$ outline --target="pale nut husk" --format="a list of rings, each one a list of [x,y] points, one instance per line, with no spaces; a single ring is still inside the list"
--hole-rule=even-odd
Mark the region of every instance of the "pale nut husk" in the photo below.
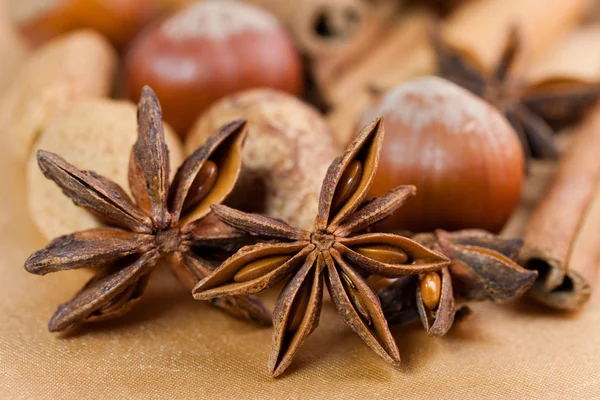
[[[0,0],[0,54],[2,54],[2,61],[0,64],[0,94],[3,94],[6,89],[14,79],[26,57],[28,54],[29,50],[24,40],[19,34],[7,14],[7,6]]]
[[[3,141],[8,144],[10,152],[20,161],[26,161],[38,136],[44,129],[51,118],[58,112],[66,109],[84,99],[105,97],[109,95],[113,77],[117,64],[117,56],[108,41],[98,33],[85,30],[62,36],[37,49],[26,61],[0,101],[0,125],[2,129]]]
[[[131,196],[128,181],[128,168],[130,156],[130,150],[137,138],[136,106],[128,101],[119,101],[104,99],[95,99],[85,101],[55,116],[42,133],[35,147],[58,154],[81,170],[92,170],[118,183]],[[59,187],[44,177],[37,164],[36,151],[32,151],[27,167],[28,204],[31,217],[41,233],[48,239],[75,232],[103,226],[92,214],[82,208],[76,206],[68,197],[64,196]],[[172,178],[183,159],[182,145],[173,130],[165,124],[165,135],[170,154],[170,177]]]
[[[188,155],[201,144],[220,126],[235,119],[242,118],[247,119],[249,131],[243,151],[243,169],[236,188],[226,203],[242,210],[262,213],[270,217],[282,219],[295,226],[306,229],[312,228],[316,212],[320,188],[328,167],[338,152],[330,126],[320,115],[317,110],[292,96],[275,90],[265,89],[256,89],[229,96],[216,103],[199,117],[187,138],[185,150]]]

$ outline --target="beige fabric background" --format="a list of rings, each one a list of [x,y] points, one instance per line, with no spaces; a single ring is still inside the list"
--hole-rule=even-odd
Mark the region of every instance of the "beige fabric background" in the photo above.
[[[233,319],[191,298],[166,271],[156,275],[140,306],[120,320],[96,324],[71,335],[55,335],[47,332],[46,324],[56,306],[67,299],[86,281],[88,271],[63,272],[42,277],[26,274],[22,264],[30,253],[45,244],[30,221],[25,206],[24,173],[0,151],[0,297],[0,399],[125,398],[384,398],[392,399],[473,398],[583,399],[600,398],[600,296],[596,294],[586,309],[575,315],[557,315],[522,301],[505,305],[475,304],[473,318],[457,325],[446,338],[429,338],[419,326],[394,330],[403,360],[401,368],[393,368],[377,357],[343,324],[328,299],[324,307],[319,329],[310,337],[293,365],[285,375],[275,380],[269,376],[266,366],[272,331]],[[536,169],[524,197],[523,206],[508,229],[513,233],[519,232],[527,212],[548,175],[548,168]]]

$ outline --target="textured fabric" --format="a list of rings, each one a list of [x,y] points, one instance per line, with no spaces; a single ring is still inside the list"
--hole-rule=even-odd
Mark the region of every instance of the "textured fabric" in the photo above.
[[[141,304],[126,316],[116,321],[98,323],[68,335],[57,335],[48,333],[45,326],[56,306],[70,297],[87,279],[89,271],[68,271],[42,277],[26,274],[22,263],[32,251],[44,245],[27,214],[22,170],[7,160],[0,148],[0,294],[0,399],[125,398],[360,398],[428,398],[545,398],[600,398],[600,296],[596,293],[583,312],[572,315],[558,315],[522,301],[500,306],[486,303],[473,305],[474,316],[455,326],[446,338],[429,338],[419,325],[393,331],[398,342],[403,362],[401,368],[393,368],[380,359],[341,321],[329,299],[325,303],[320,325],[301,350],[292,367],[280,379],[271,379],[266,368],[272,330],[234,319],[190,297],[166,271],[155,276]],[[517,234],[547,174],[534,172],[521,209],[508,230]]]

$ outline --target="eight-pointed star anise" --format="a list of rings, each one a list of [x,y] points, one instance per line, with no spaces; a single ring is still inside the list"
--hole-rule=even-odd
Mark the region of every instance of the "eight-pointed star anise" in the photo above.
[[[390,323],[408,323],[418,314],[428,334],[438,336],[446,335],[454,322],[455,314],[461,310],[456,308],[455,297],[476,301],[487,300],[502,302],[521,296],[534,284],[538,272],[525,269],[514,262],[522,246],[522,239],[508,239],[480,230],[465,230],[453,232],[439,230],[434,233],[416,234],[413,239],[425,246],[443,254],[451,260],[451,264],[440,271],[420,275],[417,279],[405,277],[382,284],[382,280],[369,278],[368,282],[377,289],[385,315]]]
[[[46,247],[32,254],[24,265],[28,272],[41,275],[57,271],[88,267],[93,267],[96,272],[94,277],[69,301],[59,307],[49,322],[49,331],[60,331],[89,321],[118,316],[129,310],[142,295],[157,261],[165,259],[185,286],[190,289],[211,271],[209,264],[193,247],[198,244],[208,248],[213,241],[217,248],[222,241],[232,243],[242,235],[209,215],[211,204],[220,203],[233,188],[241,167],[241,148],[246,134],[245,121],[235,121],[223,127],[187,159],[177,171],[173,183],[169,186],[168,153],[164,136],[160,105],[152,90],[145,86],[138,107],[138,138],[132,149],[129,167],[129,181],[135,204],[121,187],[104,177],[90,171],[80,171],[57,155],[40,150],[37,155],[40,168],[46,177],[54,181],[75,204],[86,209],[98,217],[107,226],[59,237]],[[240,296],[228,299],[217,299],[212,303],[235,315],[269,323],[270,317],[259,301],[250,297]]]
[[[286,285],[278,299],[274,313],[274,334],[269,366],[271,373],[276,377],[287,368],[303,342],[318,325],[325,281],[331,297],[344,321],[377,353],[392,364],[399,364],[400,358],[397,346],[390,332],[376,295],[367,285],[363,277],[373,273],[384,276],[393,277],[437,271],[449,264],[445,257],[405,237],[383,233],[360,233],[373,224],[390,215],[416,192],[414,186],[400,186],[384,196],[364,202],[376,171],[384,133],[381,120],[377,120],[362,130],[358,137],[341,156],[335,159],[324,178],[314,230],[309,232],[257,214],[248,214],[220,205],[213,206],[213,211],[218,218],[236,228],[273,241],[243,247],[193,289],[194,298],[205,300],[217,297],[260,292],[285,279]]]
[[[556,158],[559,154],[554,140],[553,129],[561,129],[581,118],[600,97],[600,84],[558,76],[549,78],[536,83],[530,83],[514,75],[512,68],[521,47],[519,32],[514,26],[510,31],[506,44],[498,62],[490,74],[486,74],[483,67],[478,61],[477,57],[466,50],[454,47],[442,40],[439,30],[434,33],[433,40],[437,56],[438,74],[443,77],[467,89],[491,103],[503,112],[519,136],[526,156],[536,158]]]

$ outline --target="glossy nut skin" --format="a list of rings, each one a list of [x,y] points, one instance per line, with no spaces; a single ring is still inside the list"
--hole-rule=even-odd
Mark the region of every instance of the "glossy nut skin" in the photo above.
[[[265,11],[252,6],[226,0],[209,0],[204,2],[195,3],[162,22],[146,29],[133,43],[126,57],[126,76],[128,93],[134,100],[139,97],[143,85],[148,84],[154,89],[161,100],[165,120],[171,124],[183,137],[201,112],[217,100],[229,94],[252,87],[270,87],[297,95],[302,91],[302,70],[300,57],[284,29],[274,17]]]
[[[418,233],[437,229],[456,230],[467,228],[479,228],[494,232],[501,230],[519,202],[525,171],[523,153],[517,135],[502,115],[494,108],[465,90],[441,78],[426,77],[413,80],[393,88],[376,104],[366,111],[363,121],[370,120],[375,114],[384,117],[386,133],[380,157],[379,168],[370,192],[370,197],[377,197],[399,185],[411,184],[417,186],[417,195],[404,206],[382,223],[386,227],[412,230]]]
[[[56,36],[73,30],[87,28],[96,30],[111,41],[115,45],[120,47],[126,44],[156,12],[155,0],[48,0],[42,3],[38,0],[20,0],[18,5],[13,6],[13,17],[23,33],[32,43],[40,43]]]

